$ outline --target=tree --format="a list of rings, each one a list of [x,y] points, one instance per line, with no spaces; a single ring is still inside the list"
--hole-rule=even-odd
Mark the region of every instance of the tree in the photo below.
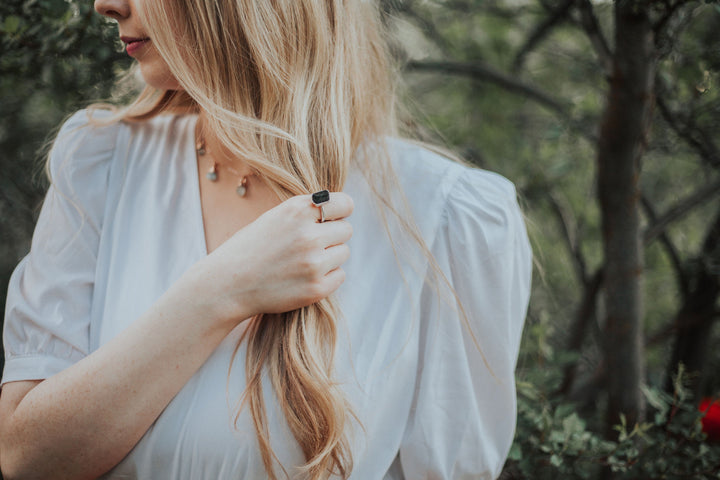
[[[644,403],[640,388],[643,381],[645,367],[643,353],[642,322],[642,291],[643,260],[640,217],[640,185],[641,161],[647,142],[654,103],[654,80],[656,72],[656,54],[648,4],[626,0],[615,3],[615,40],[610,62],[612,69],[606,107],[601,122],[597,153],[598,171],[598,191],[602,222],[604,262],[605,315],[604,350],[607,369],[614,374],[607,376],[608,402],[606,427],[610,433],[623,413],[631,424],[641,421],[644,411]]]

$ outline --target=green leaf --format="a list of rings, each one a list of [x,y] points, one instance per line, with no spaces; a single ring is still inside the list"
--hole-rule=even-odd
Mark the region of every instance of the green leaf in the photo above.
[[[515,442],[512,446],[508,455],[508,459],[516,461],[520,461],[523,458],[521,446],[516,443]]]
[[[558,446],[562,445],[565,441],[566,436],[562,432],[557,430],[552,430],[549,435],[548,440]]]
[[[649,404],[659,411],[660,413],[665,414],[669,407],[668,403],[663,397],[662,393],[658,390],[654,388],[651,388],[646,385],[642,384],[640,388],[642,392]]]
[[[9,15],[7,18],[6,16],[3,26],[4,31],[9,34],[13,34],[17,33],[19,29],[22,22],[21,18],[14,15]]]
[[[582,432],[585,428],[585,424],[580,418],[577,413],[573,412],[573,413],[564,419],[562,423],[564,432],[566,436],[570,436],[573,433]]]

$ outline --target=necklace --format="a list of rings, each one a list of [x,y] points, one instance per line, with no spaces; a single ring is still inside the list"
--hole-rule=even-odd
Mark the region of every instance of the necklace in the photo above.
[[[248,177],[254,175],[254,173],[243,175],[233,168],[228,164],[222,164],[223,168],[229,171],[240,179],[236,188],[236,192],[238,196],[243,197],[246,195],[248,186]],[[210,168],[206,173],[206,178],[213,183],[218,181],[218,171],[221,164],[215,160],[211,159],[212,164]],[[204,138],[200,138],[196,145],[196,152],[199,158],[204,156],[208,153],[208,149],[206,149],[205,140]]]

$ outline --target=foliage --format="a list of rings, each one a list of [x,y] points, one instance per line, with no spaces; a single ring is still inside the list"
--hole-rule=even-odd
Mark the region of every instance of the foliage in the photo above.
[[[539,479],[585,479],[598,478],[604,468],[621,474],[621,478],[634,479],[694,479],[699,480],[720,478],[720,443],[709,443],[702,430],[701,421],[704,414],[697,407],[698,403],[686,388],[687,375],[682,367],[678,372],[674,382],[674,395],[669,395],[656,388],[644,387],[643,391],[650,406],[647,421],[628,426],[623,415],[621,424],[615,426],[615,433],[609,441],[592,426],[599,424],[598,411],[581,412],[578,405],[556,395],[560,376],[552,373],[562,371],[562,364],[572,360],[567,354],[562,360],[553,360],[554,355],[539,352],[545,363],[543,368],[520,369],[518,385],[518,421],[515,439],[501,480]],[[537,334],[530,331],[525,340],[538,344]]]
[[[119,67],[127,67],[129,62],[115,46],[118,36],[105,20],[94,12],[92,2],[85,2],[58,0],[25,0],[21,2],[3,2],[0,6],[0,76],[3,80],[1,93],[4,108],[16,109],[36,94],[38,89],[64,109],[75,107],[79,99],[94,92],[98,99],[106,96],[115,79],[111,73]]]

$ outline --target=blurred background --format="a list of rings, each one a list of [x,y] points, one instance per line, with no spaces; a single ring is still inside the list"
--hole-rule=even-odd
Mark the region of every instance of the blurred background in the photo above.
[[[713,403],[720,393],[720,76],[720,1],[667,0],[382,0],[380,4],[403,84],[400,93],[409,115],[404,122],[408,134],[450,147],[477,166],[503,174],[518,186],[536,259],[533,291],[517,371],[519,408],[517,433],[502,479],[583,478],[720,478],[720,403]],[[118,42],[116,28],[93,12],[90,0],[11,0],[0,3],[0,303],[13,268],[28,251],[34,222],[47,185],[43,171],[44,151],[63,119],[78,109],[98,101],[123,101],[131,92],[114,85],[131,64]]]

